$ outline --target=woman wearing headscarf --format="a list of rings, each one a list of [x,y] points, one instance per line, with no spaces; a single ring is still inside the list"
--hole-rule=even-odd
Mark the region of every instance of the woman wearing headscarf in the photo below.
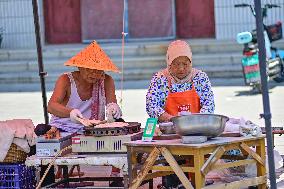
[[[206,73],[192,67],[192,52],[190,46],[185,41],[178,40],[171,42],[168,47],[166,56],[167,68],[160,71],[155,74],[154,75],[149,86],[146,98],[146,110],[149,116],[154,118],[158,118],[159,122],[170,122],[173,117],[180,115],[184,115],[192,113],[214,113],[215,106],[213,93],[209,79]],[[168,175],[162,179],[162,184],[168,188],[174,187],[179,188],[184,188],[176,175]],[[183,161],[178,163],[184,163]]]
[[[192,67],[192,52],[190,46],[185,41],[177,40],[171,43],[168,47],[166,56],[167,68],[156,73],[153,77],[149,86],[146,98],[146,111],[150,117],[158,118],[159,122],[165,122],[170,121],[172,117],[179,115],[180,112],[203,113],[214,113],[215,106],[213,93],[209,79],[206,73]]]

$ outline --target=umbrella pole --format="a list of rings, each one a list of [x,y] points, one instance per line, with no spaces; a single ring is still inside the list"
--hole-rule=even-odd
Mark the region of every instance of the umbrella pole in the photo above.
[[[259,0],[254,0],[256,15],[257,40],[259,51],[259,55],[258,53],[260,66],[261,81],[262,93],[262,97],[264,113],[260,115],[261,117],[265,119],[265,128],[266,132],[267,144],[269,170],[270,188],[272,189],[276,189],[277,187],[276,183],[275,168],[274,160],[273,147],[272,131],[271,126],[271,119],[270,104],[268,90],[267,78],[266,67],[266,54],[265,47],[264,34],[264,30],[261,5],[261,1]]]
[[[42,93],[43,107],[44,112],[45,124],[47,124],[49,123],[49,119],[47,109],[47,101],[46,92],[45,81],[45,77],[47,74],[48,73],[44,72],[44,67],[42,57],[42,50],[41,46],[40,29],[39,20],[38,9],[38,5],[37,0],[32,0],[33,10],[34,22],[36,39],[37,51],[38,59],[39,77],[40,75],[41,89]]]

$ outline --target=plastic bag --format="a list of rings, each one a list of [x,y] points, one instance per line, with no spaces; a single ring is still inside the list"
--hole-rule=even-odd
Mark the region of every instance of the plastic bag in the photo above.
[[[261,128],[260,127],[249,120],[245,120],[244,118],[237,119],[235,118],[231,118],[227,121],[224,132],[239,132],[241,136],[258,136],[262,134]]]
[[[279,152],[275,150],[273,150],[274,155],[275,169],[275,170],[281,168],[283,165],[283,160]],[[250,177],[256,177],[257,169],[256,164],[250,164],[245,167],[245,171],[249,178]],[[268,158],[267,154],[266,156],[266,164],[265,164],[266,166],[267,174],[269,173]],[[267,153],[267,148],[266,151]]]
[[[260,127],[252,122],[248,120],[248,121],[245,122],[245,124],[240,125],[240,132],[241,136],[260,136],[262,133],[262,131]]]

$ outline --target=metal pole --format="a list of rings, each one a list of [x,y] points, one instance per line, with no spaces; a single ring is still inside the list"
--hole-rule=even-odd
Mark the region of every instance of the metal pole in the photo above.
[[[41,85],[42,96],[43,104],[44,116],[45,120],[45,124],[48,124],[49,122],[48,114],[47,109],[47,101],[46,92],[45,81],[45,77],[47,74],[44,70],[43,62],[42,57],[42,50],[41,46],[40,29],[39,20],[38,9],[38,5],[37,0],[32,0],[33,10],[34,21],[36,40],[37,49],[38,61],[38,66],[40,79]]]
[[[174,0],[172,0],[172,22],[173,36],[174,38],[178,37],[176,35],[176,1]]]
[[[266,54],[265,47],[264,34],[264,30],[262,14],[261,1],[259,0],[254,0],[256,16],[257,39],[257,41],[259,50],[259,54],[258,54],[260,66],[261,80],[262,93],[262,97],[264,113],[260,115],[261,117],[265,119],[265,126],[267,142],[268,159],[269,169],[270,188],[272,189],[276,189],[277,187],[276,183],[275,168],[274,160],[272,136],[271,121],[270,104],[268,90],[267,78],[266,67]]]
[[[128,0],[124,0],[124,4],[123,15],[123,28],[124,36],[126,40],[130,37],[129,34],[129,25],[128,10]]]

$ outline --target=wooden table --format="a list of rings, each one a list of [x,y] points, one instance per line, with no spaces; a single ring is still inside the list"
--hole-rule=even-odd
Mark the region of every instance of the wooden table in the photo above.
[[[259,137],[220,137],[214,138],[204,143],[198,144],[185,144],[181,143],[181,139],[169,140],[159,140],[150,142],[136,141],[124,143],[127,147],[128,155],[128,173],[130,185],[129,189],[135,189],[139,187],[143,181],[171,174],[176,174],[186,189],[192,189],[194,184],[196,189],[212,189],[235,188],[239,188],[256,185],[263,189],[266,188],[266,184],[267,180],[266,176],[265,159],[265,136],[261,136]],[[254,164],[257,163],[257,177],[242,180],[224,184],[205,186],[205,176],[209,171],[250,164]],[[224,158],[224,153],[232,149],[241,149],[243,156],[235,161],[227,163],[219,163],[218,160]],[[148,157],[141,167],[138,163],[136,157],[137,153],[149,153]],[[191,161],[189,163],[180,166],[177,162],[176,157],[181,157]],[[161,154],[169,165],[170,166],[163,166],[159,161]],[[183,172],[187,172],[191,173],[192,184]],[[252,150],[251,146],[256,146],[256,151]],[[247,158],[249,154],[250,158],[248,160]]]

